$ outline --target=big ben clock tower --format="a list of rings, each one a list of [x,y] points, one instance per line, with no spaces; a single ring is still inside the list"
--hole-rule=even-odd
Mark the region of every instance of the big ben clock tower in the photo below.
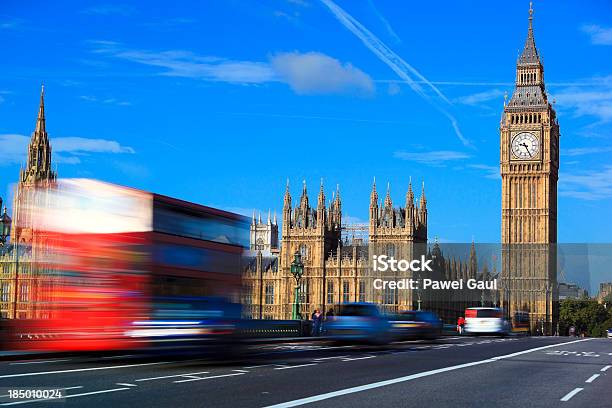
[[[516,311],[529,311],[532,328],[549,333],[556,327],[557,304],[556,271],[557,209],[557,187],[559,163],[559,126],[553,106],[549,103],[544,84],[544,69],[535,44],[533,29],[533,10],[530,3],[528,35],[522,52],[517,61],[515,87],[509,102],[505,104],[500,126],[500,166],[502,181],[502,269],[504,306],[512,317]]]

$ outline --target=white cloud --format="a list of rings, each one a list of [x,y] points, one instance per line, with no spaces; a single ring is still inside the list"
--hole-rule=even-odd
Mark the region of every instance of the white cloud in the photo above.
[[[392,96],[397,95],[400,93],[401,93],[401,88],[397,82],[390,82],[388,86],[388,91],[387,89],[388,94]]]
[[[288,2],[299,6],[306,7],[310,6],[310,5],[307,1],[303,0],[287,0]]]
[[[471,157],[469,154],[463,152],[446,150],[441,150],[437,151],[410,152],[402,151],[396,151],[393,155],[393,157],[403,160],[412,161],[419,163],[437,166],[449,161],[465,160]]]
[[[100,4],[102,5],[93,6],[81,11],[83,14],[107,16],[112,15],[127,16],[133,14],[134,8],[128,5],[114,4]]]
[[[554,94],[557,104],[557,109],[573,111],[574,115],[578,117],[583,116],[592,116],[597,118],[603,123],[612,121],[612,76],[593,78],[593,85],[589,87],[580,87],[572,86],[562,89]]]
[[[580,172],[564,173],[559,176],[559,195],[566,196],[586,200],[599,200],[612,198],[612,166],[608,165],[601,169],[591,170]]]
[[[374,92],[374,83],[369,76],[349,63],[343,63],[324,54],[316,52],[300,53],[299,52],[275,54],[271,59],[271,66],[281,79],[287,83],[297,94],[345,93],[356,93],[367,94]]]
[[[603,153],[612,152],[612,147],[608,146],[602,146],[600,147],[590,147],[574,148],[566,149],[562,150],[561,155],[564,156],[579,156],[583,155]]]
[[[0,165],[20,163],[25,159],[26,149],[30,139],[29,137],[17,134],[0,134]]]
[[[471,164],[466,167],[482,170],[485,178],[494,179],[501,179],[500,170],[498,166],[493,166],[482,164]]]
[[[54,152],[84,153],[127,153],[131,154],[135,153],[134,148],[123,146],[117,141],[102,139],[94,139],[78,137],[60,137],[51,140]]]
[[[267,63],[244,61],[236,61],[210,57],[200,57],[190,52],[173,50],[159,52],[135,51],[121,51],[114,56],[145,65],[161,67],[167,69],[160,75],[193,78],[206,80],[239,83],[262,83],[275,80],[275,74]]]
[[[104,104],[114,105],[119,106],[127,106],[131,105],[131,102],[119,100],[115,98],[103,98],[101,99],[94,96],[87,95],[83,95],[79,97],[82,98],[80,99],[90,102],[98,102]]]
[[[347,225],[356,224],[366,224],[370,221],[355,216],[347,215],[342,214],[342,220],[343,226]]]
[[[78,137],[60,137],[51,139],[51,143],[54,154],[53,160],[58,163],[71,164],[77,164],[81,162],[77,156],[90,153],[136,153],[131,147],[123,146],[117,141],[102,139],[93,139]],[[20,164],[26,160],[27,148],[31,137],[18,134],[0,134],[0,165]]]
[[[16,29],[24,25],[25,20],[18,18],[12,18],[5,16],[0,16],[0,29]]]
[[[455,102],[466,105],[478,105],[484,102],[487,102],[491,100],[497,99],[504,95],[504,91],[497,89],[494,89],[486,91],[463,96],[454,99]]]
[[[612,45],[612,28],[602,27],[602,26],[591,24],[593,25],[586,25],[582,26],[582,31],[590,35],[592,43],[598,45]]]
[[[357,93],[371,93],[374,89],[374,82],[368,75],[348,62],[343,62],[318,52],[298,53],[300,52],[278,53],[271,56],[269,61],[264,62],[231,60],[212,56],[201,56],[189,51],[178,50],[154,51],[128,49],[113,41],[90,41],[94,46],[94,53],[117,58],[140,64],[165,69],[157,75],[242,84],[259,84],[273,82],[282,82],[287,84],[298,94]]]

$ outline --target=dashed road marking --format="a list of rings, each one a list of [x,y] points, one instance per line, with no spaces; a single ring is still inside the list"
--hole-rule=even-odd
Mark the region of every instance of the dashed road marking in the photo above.
[[[608,366],[604,366],[600,371],[604,372],[608,370],[608,369],[612,367],[612,365],[606,365]]]
[[[585,383],[591,383],[601,375],[602,374],[594,374],[586,380]]]
[[[344,358],[348,357],[347,355],[344,355],[340,356],[325,357],[321,358],[315,358],[314,361],[320,361],[334,359]]]
[[[210,372],[206,371],[204,372],[186,373],[182,374],[170,375],[154,377],[149,378],[137,379],[134,381],[137,382],[150,381],[154,380],[170,378],[179,377],[194,376],[202,374],[207,374]]]
[[[20,365],[37,364],[48,363],[57,362],[61,362],[70,361],[70,359],[56,359],[54,360],[43,360],[29,361],[13,362],[8,364],[13,365]]]
[[[304,367],[309,366],[313,366],[318,364],[316,363],[306,363],[308,364],[304,364],[289,366],[285,366],[273,368],[276,370],[282,370],[296,368]]]
[[[388,380],[371,383],[330,392],[290,401],[285,402],[270,406],[267,408],[286,408],[304,405],[325,400],[332,398],[387,386],[405,382],[442,373],[480,365],[497,362],[497,361],[541,350],[590,340],[591,339],[583,339],[564,343],[554,344],[534,348],[482,360],[432,370],[413,374]]]
[[[182,383],[196,381],[212,379],[218,378],[235,376],[244,375],[244,373],[236,373],[232,374],[228,374],[212,376],[204,377],[197,377],[183,380],[179,380],[173,382],[175,383]]]
[[[366,357],[349,358],[342,359],[343,362],[359,360],[370,359],[370,358],[374,358],[377,356],[364,356]]]
[[[27,377],[34,376],[69,373],[78,372],[97,371],[123,368],[138,367],[156,365],[169,364],[169,362],[153,362],[151,363],[145,363],[122,365],[112,366],[96,367],[92,367],[79,369],[75,369],[59,370],[39,372],[23,373],[16,374],[0,375],[0,379],[4,378]]]
[[[568,401],[574,396],[583,390],[583,388],[576,388],[570,392],[563,397],[559,400],[565,402]]]
[[[126,383],[117,383],[115,384],[123,387],[137,387],[137,385],[136,384]]]

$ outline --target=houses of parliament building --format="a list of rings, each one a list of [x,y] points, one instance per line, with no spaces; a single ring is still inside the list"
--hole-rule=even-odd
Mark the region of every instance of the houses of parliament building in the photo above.
[[[479,270],[474,243],[463,261],[444,256],[438,243],[427,247],[427,202],[424,186],[417,202],[410,182],[406,191],[404,205],[395,208],[388,185],[384,201],[380,201],[375,181],[370,196],[368,225],[363,227],[367,232],[368,237],[350,237],[342,232],[353,228],[342,225],[342,203],[339,188],[332,193],[332,199],[327,206],[323,182],[317,195],[316,206],[311,206],[305,182],[298,202],[294,207],[288,183],[284,197],[281,248],[272,243],[279,232],[276,219],[263,222],[253,216],[251,227],[251,252],[243,278],[245,290],[243,302],[248,318],[286,319],[291,317],[296,282],[291,272],[294,254],[298,253],[304,265],[303,277],[299,280],[300,312],[302,316],[308,316],[315,309],[326,311],[346,302],[375,302],[388,312],[417,309],[432,310],[451,321],[466,307],[484,304],[490,305],[498,301],[492,291],[459,290],[438,292],[429,290],[374,289],[374,279],[381,278],[391,280],[432,278],[450,280],[487,279],[492,277],[486,266]],[[371,260],[374,254],[392,256],[397,259],[416,259],[422,256],[432,260],[432,271],[420,276],[409,271],[383,273],[373,272]]]

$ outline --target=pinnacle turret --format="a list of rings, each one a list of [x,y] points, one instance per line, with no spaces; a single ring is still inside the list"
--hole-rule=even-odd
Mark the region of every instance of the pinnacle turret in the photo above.
[[[378,205],[378,196],[376,188],[376,178],[374,177],[373,181],[371,194],[370,199],[370,207],[377,207]]]
[[[44,83],[41,87],[40,101],[39,108],[33,139],[36,137],[41,138],[47,139],[46,127],[45,120],[44,95]]]
[[[420,206],[421,210],[425,209],[426,207],[426,201],[427,203],[425,192],[425,184],[423,180],[422,187],[422,191],[420,201]]]
[[[325,202],[324,185],[323,180],[321,177],[320,189],[318,197],[318,204],[317,206],[319,209],[324,208],[325,208]]]
[[[533,11],[532,2],[530,2],[529,17],[528,35],[522,52],[518,60],[518,65],[529,64],[539,64],[540,60],[535,43],[533,31]]]
[[[410,177],[410,179],[407,193],[406,194],[406,208],[414,206],[414,195],[412,187],[412,181]]]
[[[390,195],[390,184],[388,181],[387,186],[387,192],[385,197],[384,206],[390,208],[392,207],[392,201]]]

